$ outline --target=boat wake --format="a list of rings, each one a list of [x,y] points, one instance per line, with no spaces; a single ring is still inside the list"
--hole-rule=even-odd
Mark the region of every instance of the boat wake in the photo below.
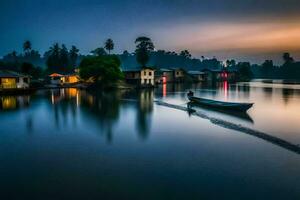
[[[204,113],[195,110],[190,108],[179,105],[170,104],[162,101],[156,100],[156,104],[162,106],[179,110],[188,112],[190,115],[197,116],[201,118],[209,120],[212,123],[219,126],[224,128],[241,132],[257,137],[273,144],[281,147],[290,151],[300,154],[300,146],[291,143],[285,140],[278,138],[267,133],[262,132],[257,130],[246,127],[242,125],[233,123],[228,121],[217,118],[211,117]]]

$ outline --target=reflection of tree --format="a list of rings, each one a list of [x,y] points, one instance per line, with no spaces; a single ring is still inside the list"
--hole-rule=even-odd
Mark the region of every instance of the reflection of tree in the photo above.
[[[78,107],[80,104],[80,110],[82,114],[86,114],[85,117],[94,122],[99,126],[100,133],[104,135],[108,143],[112,143],[113,139],[114,126],[119,119],[121,98],[132,98],[138,100],[131,105],[135,105],[136,115],[136,125],[139,136],[142,139],[146,139],[150,131],[151,117],[150,115],[153,111],[154,90],[130,91],[123,94],[124,91],[112,91],[108,92],[90,93],[85,91],[75,90],[63,89],[52,91],[50,94],[53,105],[54,117],[57,126],[65,126],[69,117],[77,114]]]
[[[266,98],[270,99],[272,95],[273,91],[273,88],[271,87],[264,87],[263,90]]]
[[[54,117],[56,126],[59,127],[59,125],[67,125],[68,117],[73,117],[73,122],[76,123],[76,118],[79,105],[81,110],[86,113],[90,120],[95,120],[96,118],[96,123],[101,127],[100,129],[106,136],[107,141],[110,143],[113,139],[113,126],[119,117],[119,112],[120,96],[119,92],[99,93],[92,94],[85,91],[72,88],[67,89],[53,90],[49,92],[50,99],[53,105]]]
[[[69,113],[71,113],[71,117],[73,117],[75,123],[76,122],[75,118],[77,114],[76,112],[77,110],[78,103],[78,99],[80,91],[76,89],[72,88],[71,88],[66,89],[52,90],[50,92],[50,96],[51,102],[53,106],[54,116],[56,127],[58,128],[60,124],[60,116],[61,116],[63,120],[63,124],[67,124],[68,116]]]
[[[151,120],[150,114],[152,113],[153,109],[153,103],[154,97],[153,90],[144,90],[139,93],[138,101],[137,116],[137,127],[139,132],[138,132],[141,139],[145,139],[148,137],[150,124],[151,124],[150,120]]]
[[[248,98],[250,94],[250,86],[246,84],[242,85],[239,85],[238,88],[238,92],[241,93],[242,91],[243,96]]]
[[[33,133],[33,120],[31,115],[30,115],[26,117],[26,126],[28,133],[31,133],[29,134]]]
[[[88,93],[84,93],[86,94],[82,97],[82,107],[85,112],[87,112],[95,118],[96,118],[98,123],[100,124],[101,128],[106,136],[107,142],[111,143],[113,139],[113,127],[116,122],[119,118],[120,110],[120,93],[116,91],[115,92],[103,93],[92,95]]]
[[[136,127],[138,132],[138,136],[142,139],[147,139],[148,136],[150,131],[151,119],[151,115],[153,111],[153,109],[154,91],[151,89],[144,89],[146,90],[132,91],[127,91],[127,92],[123,94],[123,98],[128,99],[133,99],[138,101],[130,101],[124,102],[124,105],[129,104],[127,105],[132,105],[136,111]]]
[[[292,96],[294,93],[294,89],[284,88],[282,90],[282,96],[285,103],[288,104],[288,103],[290,96]]]

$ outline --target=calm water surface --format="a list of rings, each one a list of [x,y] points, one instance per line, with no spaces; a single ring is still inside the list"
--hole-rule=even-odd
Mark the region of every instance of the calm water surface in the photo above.
[[[180,110],[158,105],[152,100],[160,100],[186,108],[186,91],[193,90],[195,95],[220,100],[241,102],[255,102],[254,107],[245,115],[222,113],[199,107],[193,108],[207,116],[223,120],[259,131],[296,145],[300,144],[300,85],[271,84],[255,82],[231,84],[225,82],[217,85],[165,85],[153,90],[112,92],[108,94],[92,94],[74,89],[40,91],[31,96],[0,96],[0,199],[209,199],[300,199],[300,155],[285,148],[240,131],[236,131],[213,124],[207,119],[192,115]]]

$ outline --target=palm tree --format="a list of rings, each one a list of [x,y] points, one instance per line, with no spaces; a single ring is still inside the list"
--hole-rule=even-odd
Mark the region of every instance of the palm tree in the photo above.
[[[154,45],[150,38],[146,37],[142,36],[144,37],[138,37],[135,42],[136,44],[136,54],[138,63],[139,63],[143,66],[141,67],[145,67],[149,60],[149,52],[153,51],[154,49]]]
[[[73,45],[70,50],[69,53],[70,60],[72,67],[75,67],[76,66],[76,62],[79,55],[78,52],[79,54],[79,49],[75,46]]]
[[[294,61],[293,57],[290,56],[290,53],[284,53],[283,56],[284,62],[288,64],[293,63],[291,62],[295,62]]]
[[[110,55],[111,50],[115,49],[114,48],[114,43],[112,39],[107,39],[105,43],[104,49],[105,47],[106,51],[107,49]]]
[[[32,45],[30,41],[28,40],[26,41],[25,41],[23,45],[23,49],[26,55],[28,55],[30,52],[32,48]]]

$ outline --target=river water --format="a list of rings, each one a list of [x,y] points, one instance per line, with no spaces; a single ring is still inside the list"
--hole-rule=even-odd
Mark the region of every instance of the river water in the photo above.
[[[167,84],[153,90],[131,91],[112,91],[108,93],[97,92],[92,94],[78,89],[42,90],[30,96],[0,96],[0,199],[227,199],[300,199],[300,154],[278,143],[274,143],[272,138],[278,139],[296,147],[300,144],[300,84],[265,83],[258,80],[250,82],[233,84],[225,82],[214,85],[199,84],[195,85]],[[201,107],[192,107],[199,115],[156,103],[161,101],[182,108],[187,108],[186,91],[193,90],[196,96],[226,101],[255,103],[247,114],[225,113]],[[245,129],[264,134],[267,138],[249,134]],[[238,128],[228,127],[227,122]]]

